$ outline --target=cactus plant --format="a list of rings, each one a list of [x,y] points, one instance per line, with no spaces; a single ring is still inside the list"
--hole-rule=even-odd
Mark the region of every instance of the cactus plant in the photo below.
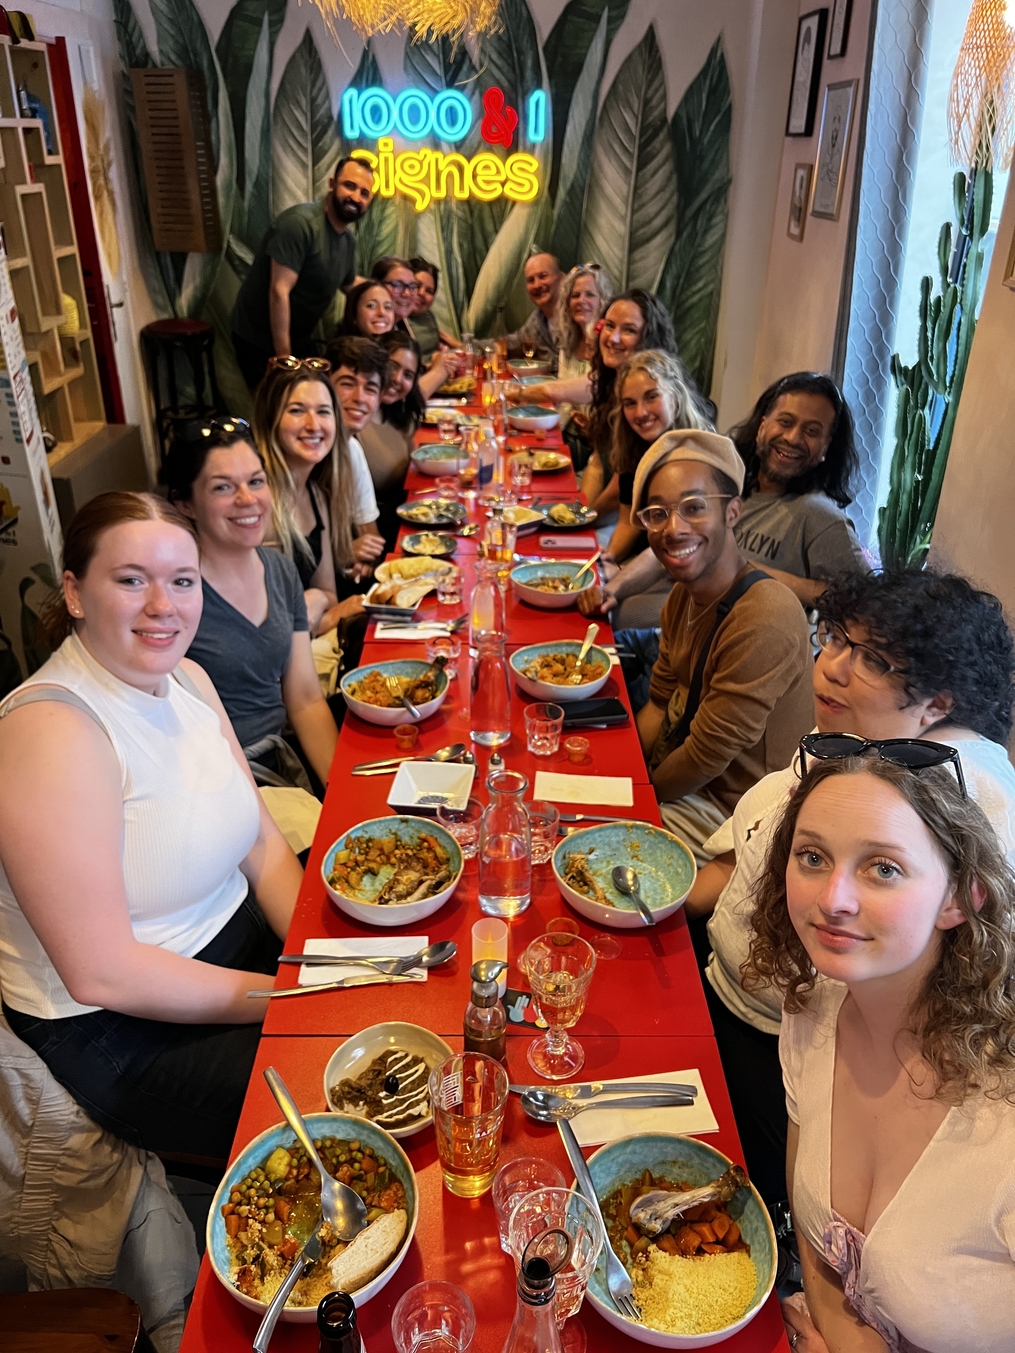
[[[939,291],[934,295],[932,277],[924,276],[921,282],[917,360],[909,367],[896,352],[891,358],[891,374],[898,392],[893,452],[887,501],[879,513],[878,538],[884,568],[922,567],[930,544],[961,393],[974,334],[982,285],[984,237],[989,227],[992,192],[992,172],[976,166],[967,177],[961,170],[953,179],[957,232],[948,221],[942,227],[938,240]]]

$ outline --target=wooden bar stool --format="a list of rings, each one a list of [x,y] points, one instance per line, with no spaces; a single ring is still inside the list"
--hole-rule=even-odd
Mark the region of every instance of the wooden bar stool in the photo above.
[[[214,330],[210,324],[194,319],[165,319],[146,325],[140,332],[148,379],[155,407],[155,423],[161,457],[164,461],[174,424],[224,411],[216,379],[214,363]],[[181,403],[177,361],[182,357],[189,368],[185,373],[193,383],[193,402]],[[166,387],[163,397],[163,373]]]
[[[0,1294],[0,1328],[4,1353],[153,1353],[152,1345],[142,1327],[139,1309],[131,1299],[122,1293],[108,1289],[89,1288],[4,1294]]]

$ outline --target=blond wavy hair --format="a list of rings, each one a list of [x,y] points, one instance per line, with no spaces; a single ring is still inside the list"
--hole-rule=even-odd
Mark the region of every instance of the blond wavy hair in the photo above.
[[[570,301],[577,283],[584,278],[590,278],[594,281],[599,299],[598,315],[602,315],[613,295],[612,282],[606,270],[599,264],[587,264],[574,267],[565,275],[560,287],[556,315],[556,327],[561,347],[568,357],[574,357],[581,342],[590,340],[590,334],[575,321],[569,310]],[[595,347],[596,335],[591,333],[591,344]]]
[[[714,431],[714,427],[700,408],[694,387],[679,358],[662,350],[651,349],[634,352],[617,371],[613,407],[609,416],[612,449],[611,464],[616,473],[633,473],[648,445],[636,434],[624,415],[622,404],[625,382],[635,374],[646,373],[670,399],[675,410],[669,427]]]
[[[953,1105],[978,1092],[1015,1103],[1015,878],[992,827],[979,805],[961,795],[954,773],[944,766],[915,773],[879,759],[863,756],[814,764],[801,781],[773,837],[764,871],[755,889],[750,955],[740,971],[745,991],[771,984],[784,993],[784,1010],[794,1014],[806,1007],[818,976],[788,914],[785,878],[797,821],[803,803],[820,783],[838,774],[869,774],[892,785],[919,817],[935,841],[966,922],[940,934],[941,956],[909,1009],[910,1029],[935,1080],[935,1097]],[[982,906],[973,898],[982,889]]]

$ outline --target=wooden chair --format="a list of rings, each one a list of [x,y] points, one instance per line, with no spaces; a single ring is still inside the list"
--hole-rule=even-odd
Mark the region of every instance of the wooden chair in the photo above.
[[[107,1289],[89,1288],[7,1294],[0,1294],[0,1329],[4,1330],[2,1342],[4,1353],[151,1353],[152,1345],[142,1328],[139,1309],[133,1301],[122,1293]]]

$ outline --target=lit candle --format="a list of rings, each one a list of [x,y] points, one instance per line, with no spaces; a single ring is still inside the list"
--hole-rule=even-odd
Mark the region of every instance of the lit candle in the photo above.
[[[483,918],[474,923],[472,930],[472,964],[487,959],[508,962],[508,926],[504,921],[496,918]],[[507,987],[506,968],[498,982],[498,996],[503,997]]]

